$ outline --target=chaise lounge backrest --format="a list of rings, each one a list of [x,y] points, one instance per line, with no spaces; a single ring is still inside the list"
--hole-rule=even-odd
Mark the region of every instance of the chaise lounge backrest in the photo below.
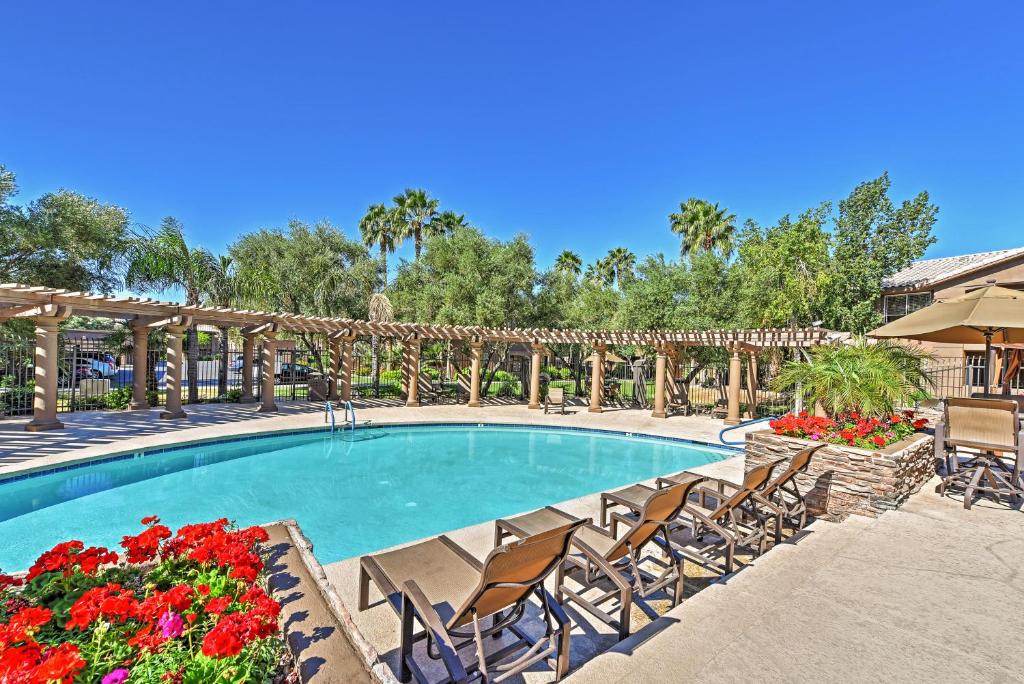
[[[1017,403],[1011,400],[965,398],[948,398],[945,403],[944,436],[945,445],[1003,452],[1015,452],[1018,448],[1019,417]]]

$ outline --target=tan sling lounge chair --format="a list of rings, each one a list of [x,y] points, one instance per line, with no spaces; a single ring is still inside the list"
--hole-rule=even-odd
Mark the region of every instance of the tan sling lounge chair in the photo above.
[[[798,489],[795,482],[796,475],[806,472],[813,454],[825,445],[817,445],[802,450],[793,456],[785,470],[761,490],[760,495],[775,504],[782,512],[782,522],[788,521],[795,530],[801,530],[806,526],[807,518],[807,511],[805,499]],[[781,526],[776,526],[776,543],[780,542]]]
[[[990,495],[997,500],[1004,496],[1024,500],[1024,483],[1020,469],[1024,460],[1024,439],[1021,434],[1018,404],[1013,400],[950,398],[945,401],[944,418],[935,428],[935,456],[945,462],[946,473],[936,491],[941,495],[950,487],[964,488],[964,507],[969,510],[976,495]],[[970,455],[964,463],[960,461],[959,448],[976,450],[981,453]],[[1003,455],[1010,455],[1013,459],[1012,468],[1007,466]]]
[[[681,602],[684,588],[683,557],[667,543],[668,526],[678,515],[691,489],[699,482],[699,478],[691,482],[653,491],[623,536],[618,537],[606,528],[588,523],[579,529],[572,541],[573,553],[567,557],[564,572],[558,574],[556,594],[560,600],[565,597],[618,631],[619,639],[627,638],[630,630],[630,612],[634,593],[644,599],[662,588],[671,588],[673,606]],[[496,540],[507,534],[523,537],[574,519],[567,513],[551,507],[513,518],[496,521]],[[640,568],[642,550],[650,542],[658,544],[668,558],[658,576]],[[598,585],[606,581],[612,584],[611,589],[589,599],[582,595],[593,589],[602,590]],[[583,586],[578,592],[565,583],[565,576],[570,576]],[[617,605],[609,611],[602,608],[602,604],[618,598]],[[663,539],[655,538],[661,532]]]
[[[367,610],[371,579],[401,619],[400,679],[405,682],[414,674],[419,682],[427,679],[412,655],[415,642],[427,639],[426,655],[445,664],[450,682],[486,681],[499,682],[543,661],[553,669],[557,681],[568,671],[570,621],[557,601],[544,588],[543,583],[550,574],[561,569],[569,551],[570,540],[584,521],[566,518],[560,525],[493,550],[482,563],[444,535],[400,549],[361,557],[359,610]],[[540,638],[531,637],[517,625],[524,617],[530,594],[539,600],[545,630]],[[489,653],[484,650],[489,637],[499,637],[505,629],[516,637],[515,641]],[[457,651],[474,644],[476,661],[468,666],[463,663]],[[415,631],[416,622],[423,626],[422,631]],[[483,622],[490,617],[490,624],[485,627]],[[512,660],[513,654],[526,650]]]
[[[558,387],[549,387],[544,402],[544,412],[546,415],[551,407],[552,411],[556,406],[561,414],[565,414],[565,399],[564,388]]]

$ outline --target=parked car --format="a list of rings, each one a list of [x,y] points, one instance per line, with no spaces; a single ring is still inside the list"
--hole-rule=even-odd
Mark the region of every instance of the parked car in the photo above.
[[[277,373],[275,373],[275,379],[288,382],[301,381],[306,381],[312,376],[319,376],[320,372],[309,366],[301,364],[285,363],[281,363]]]
[[[75,368],[74,377],[75,386],[82,380],[89,379],[99,379],[103,378],[102,372],[92,366],[93,362],[89,360],[81,360]],[[59,368],[59,383],[64,386],[69,385],[67,368]]]
[[[79,351],[75,355],[79,364],[87,364],[95,370],[100,378],[112,378],[116,375],[117,367],[116,360],[112,354],[105,352],[97,352]]]
[[[229,364],[228,368],[233,371],[241,371],[243,366],[244,358],[244,354],[237,354],[233,360]],[[254,357],[253,362],[253,369],[259,369],[261,361],[259,357]]]

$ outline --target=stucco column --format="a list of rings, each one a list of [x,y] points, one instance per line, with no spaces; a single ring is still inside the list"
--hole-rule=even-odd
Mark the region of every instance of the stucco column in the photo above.
[[[183,342],[188,325],[166,325],[167,341],[167,355],[165,377],[166,396],[165,410],[160,413],[160,419],[175,419],[184,418],[188,415],[183,411],[181,401],[182,376],[184,363]]]
[[[146,397],[148,351],[148,335],[149,329],[144,321],[135,321],[131,324],[133,341],[132,358],[132,399],[129,406],[132,410],[149,409],[149,404]]]
[[[353,357],[353,350],[354,336],[340,338],[340,359],[339,393],[341,401],[350,401],[352,394],[352,380],[354,358]]]
[[[274,398],[274,394],[277,348],[278,341],[276,332],[267,331],[263,333],[263,344],[261,362],[262,381],[261,396],[261,403],[256,412],[274,412],[278,411]]]
[[[602,409],[601,405],[602,401],[604,372],[604,367],[607,347],[604,343],[595,344],[592,368],[590,405],[588,411],[592,413],[601,413]]]
[[[25,427],[26,431],[35,432],[63,428],[64,424],[57,419],[58,391],[58,346],[59,324],[65,316],[41,316],[34,319],[36,347],[35,352],[35,378],[33,412],[33,418]],[[71,376],[74,378],[74,369]]]
[[[405,386],[407,400],[406,407],[416,407],[420,406],[418,399],[418,391],[420,371],[420,357],[421,345],[420,340],[416,338],[403,341],[403,382]]]
[[[252,403],[256,401],[253,395],[253,361],[255,353],[255,345],[256,333],[243,333],[243,337],[241,377],[241,392],[240,403]]]
[[[666,375],[668,360],[668,355],[665,347],[659,346],[657,349],[655,370],[654,387],[654,403],[652,417],[657,418],[667,418],[666,407]]]
[[[480,407],[480,379],[482,348],[482,342],[475,341],[470,343],[471,355],[470,396],[467,406],[472,407]]]
[[[544,350],[544,345],[537,343],[531,345],[532,356],[531,359],[531,373],[529,409],[539,409],[541,406],[540,400],[542,355]]]
[[[337,401],[339,396],[338,388],[339,382],[339,373],[341,366],[341,340],[333,337],[329,339],[329,361],[328,384],[328,401]]]
[[[738,348],[734,348],[731,353],[729,368],[729,382],[727,392],[728,405],[727,416],[724,422],[727,425],[735,425],[741,422],[740,415],[741,377],[742,371],[741,356]]]
[[[749,352],[747,355],[747,397],[748,395],[747,417],[751,419],[755,418],[757,413],[757,392],[758,388],[757,379],[757,359],[755,353]]]

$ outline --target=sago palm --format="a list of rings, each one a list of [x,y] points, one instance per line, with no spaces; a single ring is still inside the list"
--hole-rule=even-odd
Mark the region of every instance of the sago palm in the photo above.
[[[925,352],[890,341],[871,343],[859,338],[853,344],[820,346],[810,350],[810,361],[790,361],[783,366],[773,385],[776,390],[785,391],[795,389],[801,392],[807,403],[821,409],[829,416],[855,411],[865,416],[884,416],[901,407],[908,406],[929,396],[933,381],[926,368],[926,362],[932,357]]]
[[[210,252],[200,247],[190,247],[184,237],[182,224],[172,217],[168,217],[163,220],[159,229],[151,234],[139,235],[130,248],[125,283],[128,289],[158,292],[178,288],[184,292],[186,305],[194,306],[199,304],[204,290],[216,268],[216,260]],[[198,401],[198,345],[196,325],[188,329],[188,402],[193,403]]]
[[[732,252],[736,228],[734,214],[729,214],[727,210],[700,198],[691,198],[680,204],[680,212],[669,214],[671,230],[682,236],[681,253],[685,255],[694,253],[718,251],[727,258]]]

